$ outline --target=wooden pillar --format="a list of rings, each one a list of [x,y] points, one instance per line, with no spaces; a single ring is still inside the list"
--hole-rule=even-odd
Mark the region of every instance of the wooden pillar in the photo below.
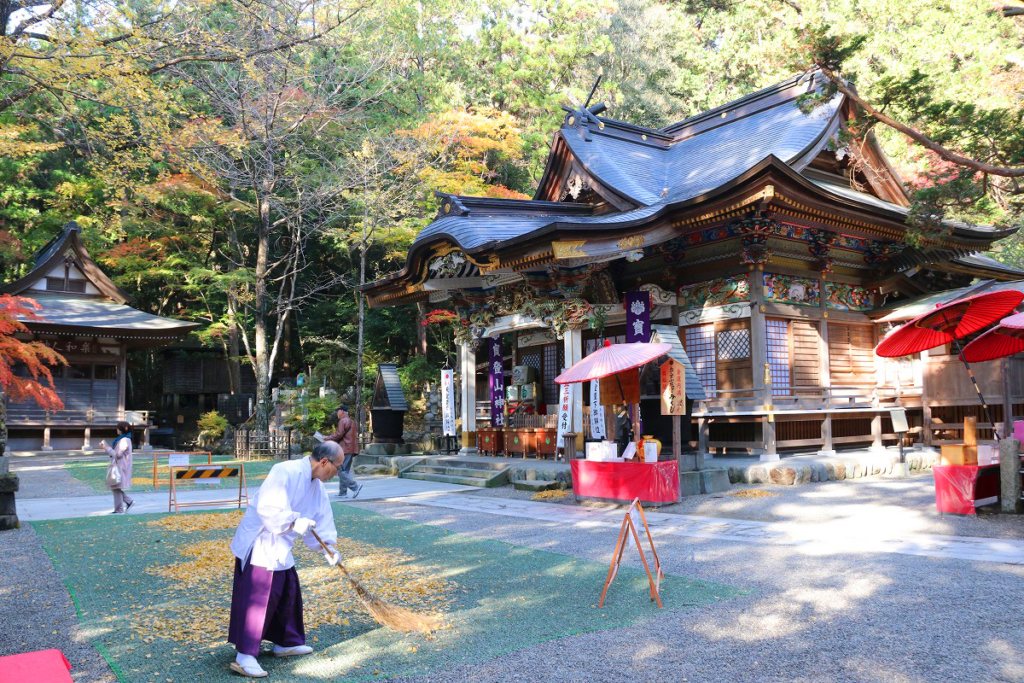
[[[831,395],[830,357],[829,352],[827,310],[825,310],[819,325],[819,383],[822,390],[822,401],[825,411],[822,417],[821,431],[823,444],[818,454],[824,456],[832,456],[836,455],[832,438],[832,416],[829,410],[832,406]],[[822,296],[823,304],[826,297]]]
[[[921,381],[922,393],[921,397],[922,411],[922,438],[924,446],[931,447],[933,442],[933,435],[931,426],[932,420],[930,401],[929,384],[928,378],[929,374],[929,352],[925,350],[920,353],[921,373]]]
[[[92,451],[91,440],[91,427],[86,426],[84,430],[84,434],[82,450],[85,451]]]
[[[50,443],[51,435],[51,428],[47,426],[43,428],[43,444],[41,450],[46,451],[52,451],[53,449]]]
[[[682,416],[674,415],[671,420],[672,426],[673,450],[673,454],[677,462],[680,461],[683,448],[681,438],[681,426]],[[679,311],[678,305],[673,304],[670,309],[670,323],[678,333]]]
[[[1013,383],[1011,377],[1012,360],[1010,356],[1003,359],[1003,416],[1004,416],[1001,434],[1004,438],[1013,436],[1013,398],[1012,389]]]
[[[123,344],[118,347],[120,355],[118,367],[118,378],[119,382],[118,391],[118,419],[122,421],[126,407],[126,391],[127,369],[126,357],[127,347]],[[177,395],[175,397],[175,410],[178,410]]]
[[[570,385],[571,412],[572,418],[570,431],[576,433],[576,450],[583,450],[583,382]],[[582,345],[582,328],[570,327],[565,333],[563,340],[564,346],[565,368],[571,367],[583,358]]]
[[[818,455],[825,456],[832,456],[836,455],[833,442],[831,414],[826,412],[823,417],[821,424],[821,436],[823,444],[822,450],[818,451]]]
[[[709,425],[706,417],[701,417],[697,419],[698,441],[698,452],[701,457],[710,457],[708,442],[709,442]]]
[[[458,454],[462,455],[475,455],[479,452],[476,447],[476,355],[475,340],[468,340],[460,343],[461,397],[462,447]]]
[[[751,326],[751,346],[754,395],[765,411],[770,413],[762,417],[762,444],[760,449],[752,449],[754,454],[760,455],[761,460],[778,460],[776,446],[774,418],[771,416],[772,404],[771,384],[766,345],[767,335],[765,315],[763,272],[758,269],[750,272]]]
[[[879,452],[885,450],[882,438],[882,418],[881,414],[875,414],[871,420],[871,426],[872,444],[869,450]]]

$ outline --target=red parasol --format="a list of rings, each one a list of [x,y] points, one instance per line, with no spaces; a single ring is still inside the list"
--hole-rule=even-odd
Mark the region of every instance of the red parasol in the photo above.
[[[1003,319],[997,326],[983,334],[963,348],[962,355],[967,362],[982,362],[1009,356],[1024,351],[1024,313],[1019,313]]]
[[[1014,290],[1007,290],[980,294],[941,305],[931,312],[914,319],[889,334],[876,348],[876,354],[883,357],[897,357],[909,355],[955,341],[971,334],[1006,316],[1024,300],[1024,293]]]
[[[996,439],[1001,438],[992,419],[986,402],[958,340],[975,332],[1006,316],[1024,300],[1024,294],[1016,290],[1004,290],[979,294],[938,306],[935,310],[912,320],[889,334],[876,348],[876,354],[883,357],[897,357],[909,355],[944,344],[953,343],[961,360],[964,364],[981,403],[987,420],[992,425]]]
[[[667,353],[672,347],[667,343],[643,343],[613,344],[606,340],[603,347],[578,362],[554,379],[556,384],[570,384],[598,379],[639,367]]]

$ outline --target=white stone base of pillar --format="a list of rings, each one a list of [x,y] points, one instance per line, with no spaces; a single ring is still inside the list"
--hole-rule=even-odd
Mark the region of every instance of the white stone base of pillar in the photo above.
[[[461,456],[475,456],[479,455],[479,450],[475,447],[464,447],[459,450],[458,455]]]
[[[770,462],[779,461],[780,457],[778,453],[761,453],[759,459],[760,461],[765,462]]]
[[[891,473],[883,475],[885,478],[902,479],[910,476],[909,463],[900,463],[893,463]]]
[[[816,454],[821,457],[834,457],[837,455],[837,451],[833,449],[834,450],[819,450]]]
[[[867,452],[873,454],[886,454],[890,451],[884,446],[873,445],[868,447]]]

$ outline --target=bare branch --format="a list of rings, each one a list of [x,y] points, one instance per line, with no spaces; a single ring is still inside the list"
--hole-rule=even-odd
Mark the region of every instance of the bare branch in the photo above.
[[[934,152],[940,157],[954,164],[992,175],[1011,178],[1024,177],[1024,168],[995,166],[974,160],[956,153],[939,144],[920,132],[884,114],[860,97],[853,89],[848,86],[828,68],[818,61],[817,65],[825,76],[835,84],[839,91],[859,106],[868,114],[882,123],[902,133],[924,147]]]

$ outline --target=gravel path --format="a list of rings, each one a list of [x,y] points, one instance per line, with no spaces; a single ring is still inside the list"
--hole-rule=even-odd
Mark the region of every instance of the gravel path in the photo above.
[[[74,478],[64,467],[68,459],[51,458],[47,459],[13,459],[10,470],[19,476],[19,490],[16,497],[21,499],[40,498],[55,498],[93,496],[97,494],[92,487]]]
[[[717,581],[758,591],[752,595],[682,612],[667,612],[649,624],[553,640],[512,652],[480,665],[464,666],[407,681],[439,683],[453,681],[814,681],[829,682],[866,681],[930,682],[1024,680],[1024,623],[1013,609],[998,609],[995,604],[1020,605],[1024,599],[1024,567],[886,554],[807,557],[784,547],[744,545],[715,540],[662,537],[657,548],[667,574]],[[383,502],[361,504],[390,516],[438,525],[464,533],[605,562],[610,558],[614,531],[563,527],[526,520]],[[608,602],[645,599],[645,595],[627,595],[612,589]],[[640,564],[634,551],[626,554],[633,566]],[[672,577],[664,581],[664,590],[671,591]]]
[[[26,525],[19,529],[0,533],[0,557],[4,558],[3,582],[0,586],[0,656],[54,648],[60,649],[72,665],[73,680],[85,683],[116,683],[117,679],[97,650],[88,643],[78,624],[74,606],[68,592],[30,525]]]
[[[797,522],[816,523],[829,521],[855,523],[861,526],[879,526],[892,533],[913,533],[1024,539],[1024,515],[1006,515],[984,512],[977,516],[939,515],[935,508],[934,481],[930,472],[899,480],[874,477],[849,481],[815,483],[793,486],[767,485],[734,485],[729,491],[718,494],[688,497],[679,503],[658,508],[660,512],[771,522]],[[529,500],[533,494],[505,486],[471,492],[471,495],[512,498]],[[744,498],[730,495],[741,491],[760,491],[770,494],[763,497]],[[570,498],[544,500],[550,503],[574,504]],[[615,505],[603,503],[582,503],[588,506],[610,508]]]

